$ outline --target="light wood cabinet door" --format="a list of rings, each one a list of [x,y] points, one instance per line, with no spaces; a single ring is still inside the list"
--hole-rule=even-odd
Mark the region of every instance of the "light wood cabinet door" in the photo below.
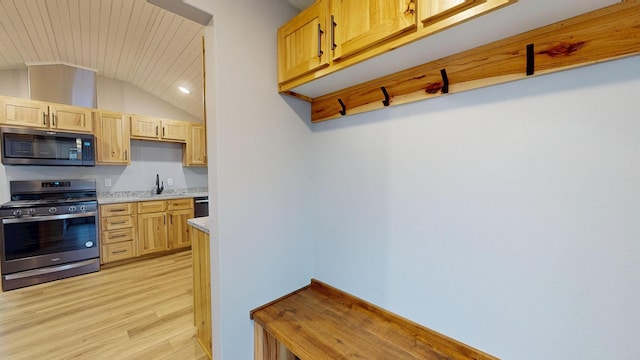
[[[0,104],[2,112],[0,115],[0,123],[8,125],[19,126],[26,126],[34,128],[48,128],[48,112],[49,114],[48,104],[42,102],[25,99],[6,97],[0,97]]]
[[[153,213],[139,214],[137,224],[138,230],[138,254],[143,255],[166,250],[167,248],[167,214],[164,212],[160,213]]]
[[[486,2],[486,0],[421,0],[419,3],[419,15],[422,22],[426,24],[451,16],[475,6]]]
[[[168,248],[171,249],[181,248],[190,246],[190,242],[189,225],[187,224],[187,220],[194,217],[194,209],[188,209],[184,210],[168,211],[169,222],[168,233]]]
[[[332,0],[331,13],[333,21],[331,25],[332,31],[331,36],[334,40],[332,46],[334,60],[338,60],[357,53],[377,44],[417,28],[416,23],[416,13],[415,8],[416,0]]]
[[[58,104],[52,104],[49,106],[50,118],[50,128],[58,130],[67,130],[77,132],[81,132],[92,133],[92,117],[91,119],[92,109]]]
[[[129,165],[131,161],[130,156],[130,131],[129,118],[121,113],[113,112],[102,111],[94,113],[94,126],[96,142],[96,163],[102,165]]]
[[[146,116],[138,115],[130,115],[131,129],[130,136],[136,138],[151,139],[160,139],[160,119]]]
[[[108,263],[126,259],[130,258],[135,256],[135,251],[132,241],[125,241],[112,244],[102,245],[102,263]]]
[[[161,132],[161,138],[167,140],[173,140],[183,142],[187,140],[187,128],[188,123],[184,121],[176,120],[162,119],[161,122],[162,131]]]
[[[304,74],[320,69],[329,65],[329,47],[327,23],[328,6],[329,0],[318,0],[289,22],[278,29],[278,79],[279,83],[292,79]]]
[[[189,124],[189,135],[185,144],[183,155],[183,166],[207,166],[206,134],[205,126],[198,124]]]
[[[167,119],[138,115],[130,115],[131,127],[131,138],[135,138],[145,140],[164,140],[178,142],[186,142],[187,136],[188,122],[184,121]]]

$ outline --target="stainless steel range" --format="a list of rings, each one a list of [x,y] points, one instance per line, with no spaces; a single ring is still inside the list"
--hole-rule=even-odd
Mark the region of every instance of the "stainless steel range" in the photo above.
[[[4,291],[77,275],[98,271],[100,267],[97,227],[98,212],[95,180],[46,180],[42,181],[10,181],[11,202],[0,205],[0,241],[2,281],[2,287]]]

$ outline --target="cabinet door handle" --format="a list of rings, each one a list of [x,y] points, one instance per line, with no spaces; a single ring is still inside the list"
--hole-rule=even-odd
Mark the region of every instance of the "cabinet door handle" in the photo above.
[[[124,150],[124,160],[127,161],[128,161],[128,150]]]
[[[43,125],[46,125],[47,124],[46,120],[47,122],[47,117],[46,112],[43,112]]]
[[[117,222],[112,222],[111,225],[119,225],[126,224],[126,221],[121,221]]]
[[[113,251],[112,254],[118,254],[125,253],[128,251],[126,250],[120,250],[118,251]]]
[[[166,214],[164,214],[163,217],[163,223],[166,224]]]
[[[53,112],[51,115],[52,122],[52,126],[56,126],[55,115]]]
[[[173,215],[170,215],[170,224],[172,224],[172,221]]]
[[[165,128],[163,125],[162,130],[162,137],[166,136],[165,135]]]
[[[156,137],[159,135],[158,129],[158,126],[155,127]]]
[[[321,58],[324,52],[322,50],[322,42],[321,40],[324,33],[321,28],[321,24],[318,24],[318,57]]]
[[[335,29],[337,25],[336,21],[335,23],[335,19],[334,15],[331,15],[331,21],[332,25],[331,34],[331,39],[332,45],[331,49],[334,50],[335,50],[337,46],[335,42]]]
[[[127,236],[127,234],[119,234],[117,235],[113,235],[109,237],[111,239],[122,238]]]

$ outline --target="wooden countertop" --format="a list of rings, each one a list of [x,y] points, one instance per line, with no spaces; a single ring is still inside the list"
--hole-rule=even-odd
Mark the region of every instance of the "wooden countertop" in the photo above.
[[[497,358],[420,325],[316,280],[312,279],[310,285],[256,309],[251,312],[251,318],[278,342],[300,359],[385,359],[468,360],[496,360]]]

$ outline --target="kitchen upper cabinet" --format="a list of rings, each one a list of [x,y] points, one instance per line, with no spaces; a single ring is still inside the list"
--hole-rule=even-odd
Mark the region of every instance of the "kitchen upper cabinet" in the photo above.
[[[328,0],[319,0],[303,11],[297,16],[278,30],[278,79],[280,83],[310,72],[320,69],[329,65],[329,51],[327,37],[329,33],[327,28]]]
[[[416,29],[416,0],[332,0],[331,7],[331,18],[330,22],[333,54],[332,59],[337,60],[357,53],[386,40]]]
[[[83,132],[92,133],[92,109],[58,104],[49,104],[50,127],[51,129],[64,130],[79,132]]]
[[[99,165],[129,165],[131,161],[130,156],[130,124],[128,116],[117,112],[99,111],[94,113],[93,121],[94,123],[94,132],[96,140],[96,163]]]
[[[8,97],[1,97],[0,102],[2,113],[0,117],[0,123],[8,125],[44,129],[59,130],[88,133],[92,133],[91,109],[24,99]]]
[[[419,3],[419,11],[421,20],[425,25],[443,18],[452,16],[458,13],[485,2],[487,0],[421,0]]]
[[[0,104],[3,112],[0,115],[0,123],[15,126],[25,126],[35,128],[40,128],[44,129],[48,128],[48,104],[43,102],[17,98],[5,97],[0,97]]]
[[[191,123],[189,124],[188,137],[183,150],[183,166],[207,166],[206,130],[204,126],[200,124]]]
[[[174,120],[138,115],[131,115],[130,119],[131,123],[131,138],[136,139],[165,141],[186,142],[188,123],[184,121]]]

